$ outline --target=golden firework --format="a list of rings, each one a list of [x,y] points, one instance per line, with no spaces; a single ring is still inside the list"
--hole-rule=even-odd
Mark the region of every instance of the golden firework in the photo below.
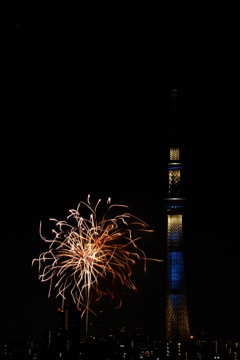
[[[51,219],[50,220],[55,222],[55,229],[52,230],[54,237],[51,241],[42,235],[42,226],[40,222],[40,235],[43,241],[47,242],[49,246],[47,251],[40,254],[39,258],[33,259],[32,263],[39,262],[39,280],[42,282],[50,281],[49,292],[49,296],[55,290],[58,296],[62,297],[63,303],[66,299],[67,293],[69,293],[77,307],[85,307],[83,312],[90,310],[90,305],[91,301],[100,299],[103,294],[111,296],[113,298],[118,297],[119,301],[119,305],[121,305],[121,298],[116,289],[119,282],[130,289],[137,290],[132,280],[132,266],[138,261],[143,261],[144,271],[146,271],[146,260],[162,261],[157,259],[151,259],[147,258],[144,251],[138,247],[136,243],[142,236],[135,237],[134,233],[152,232],[146,223],[140,219],[127,212],[124,212],[111,217],[110,213],[123,208],[129,208],[125,205],[111,204],[111,197],[106,201],[107,209],[102,212],[98,211],[101,200],[100,198],[93,209],[90,203],[90,197],[89,195],[86,202],[80,202],[76,209],[69,210],[69,215],[66,220],[62,221]],[[88,217],[82,215],[84,211],[88,213]]]

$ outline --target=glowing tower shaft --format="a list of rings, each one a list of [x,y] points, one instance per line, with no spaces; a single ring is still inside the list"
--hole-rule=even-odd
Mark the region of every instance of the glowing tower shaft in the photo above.
[[[190,331],[187,307],[185,284],[184,259],[183,248],[183,215],[185,204],[185,199],[181,197],[181,187],[182,165],[180,159],[180,151],[177,140],[176,108],[177,90],[172,90],[173,112],[173,124],[172,133],[173,137],[170,149],[168,168],[168,196],[166,199],[167,229],[167,286],[166,309],[166,340],[172,340],[176,339],[180,341],[186,341],[190,339]]]

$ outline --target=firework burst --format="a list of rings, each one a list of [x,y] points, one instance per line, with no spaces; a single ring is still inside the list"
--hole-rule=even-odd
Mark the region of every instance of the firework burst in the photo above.
[[[143,232],[152,232],[146,223],[127,212],[110,217],[111,212],[124,208],[129,208],[125,205],[111,204],[111,197],[106,202],[106,210],[100,212],[100,208],[101,198],[93,208],[90,203],[90,197],[89,195],[86,202],[80,202],[76,209],[69,210],[69,215],[66,220],[61,221],[49,219],[55,223],[55,227],[51,232],[55,235],[51,241],[42,235],[42,225],[40,222],[40,235],[42,240],[49,244],[47,251],[40,254],[39,258],[33,259],[32,263],[39,262],[39,280],[42,282],[49,282],[49,296],[55,290],[62,299],[63,304],[68,294],[70,295],[77,307],[84,307],[83,313],[90,310],[90,302],[99,300],[104,295],[108,295],[112,298],[118,297],[121,306],[121,297],[117,294],[115,285],[119,283],[133,290],[137,290],[132,280],[132,266],[138,261],[143,261],[143,267],[146,272],[146,260],[162,261],[160,260],[147,258],[144,251],[137,246],[136,242],[140,239]],[[88,217],[82,216],[86,212]],[[135,238],[135,233],[140,235]]]

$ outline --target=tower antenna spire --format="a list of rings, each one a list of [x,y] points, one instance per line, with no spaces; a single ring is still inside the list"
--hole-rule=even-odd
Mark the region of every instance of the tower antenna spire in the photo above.
[[[175,88],[171,90],[172,113],[171,128],[172,146],[176,146],[178,142],[178,125],[177,110],[178,92],[179,91]]]

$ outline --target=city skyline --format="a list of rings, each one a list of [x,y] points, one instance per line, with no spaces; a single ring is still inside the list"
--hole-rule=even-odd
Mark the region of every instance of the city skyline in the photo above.
[[[173,32],[166,37],[158,31],[140,29],[97,33],[79,32],[74,28],[65,32],[54,26],[41,29],[32,26],[25,28],[23,23],[22,28],[5,28],[4,79],[5,93],[3,101],[7,116],[4,122],[3,137],[8,139],[7,145],[1,144],[3,182],[1,200],[3,238],[2,242],[3,260],[1,265],[2,301],[0,336],[39,334],[44,328],[55,324],[55,298],[47,299],[48,288],[38,282],[36,269],[31,267],[31,261],[43,248],[38,232],[40,221],[46,224],[51,216],[63,221],[68,214],[68,209],[76,207],[80,200],[85,200],[89,192],[94,199],[111,197],[113,201],[129,205],[130,210],[149,224],[155,232],[144,245],[149,256],[163,257],[166,238],[162,231],[165,221],[162,201],[167,191],[167,171],[169,123],[171,116],[170,92],[173,87],[179,88],[179,114],[181,147],[183,151],[183,172],[186,195],[186,225],[184,229],[184,240],[186,247],[186,278],[191,333],[198,334],[202,331],[212,335],[239,334],[239,297],[237,290],[239,267],[236,247],[238,235],[236,205],[240,199],[235,186],[240,159],[237,128],[239,113],[236,72],[237,64],[233,38],[228,42],[214,32],[207,36],[196,34],[195,41]],[[125,304],[132,308],[135,304],[132,323],[140,323],[151,333],[161,334],[161,310],[157,307],[164,300],[161,286],[164,280],[162,264],[149,264],[146,275],[136,274],[138,292],[129,294]],[[156,271],[160,276],[156,281]]]

